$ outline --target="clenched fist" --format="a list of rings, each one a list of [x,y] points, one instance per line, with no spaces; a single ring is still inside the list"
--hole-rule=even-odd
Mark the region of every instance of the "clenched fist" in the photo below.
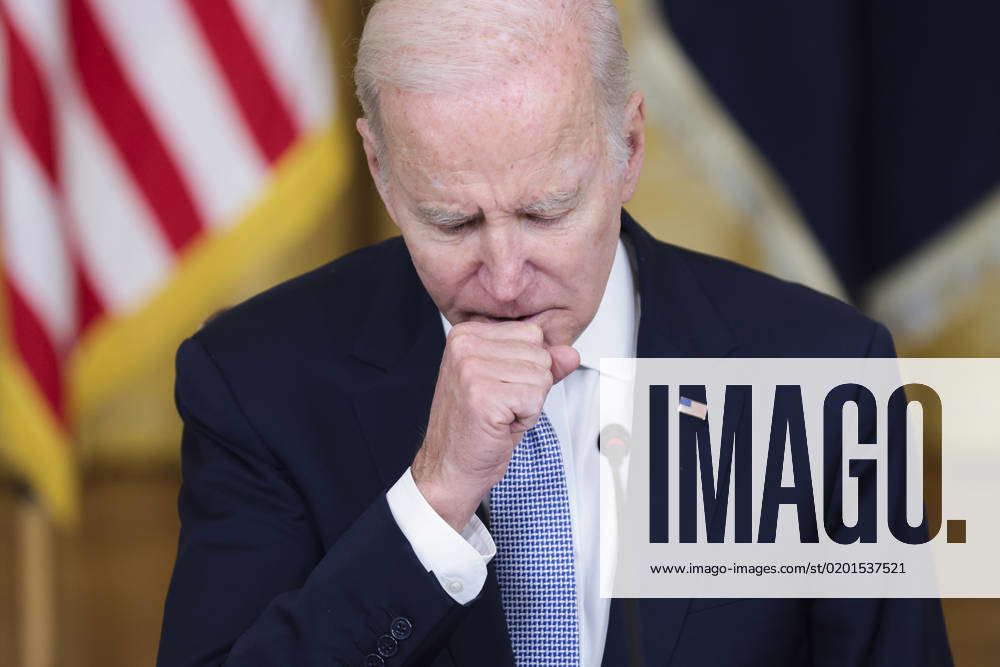
[[[539,418],[546,397],[552,386],[579,366],[579,354],[569,346],[544,347],[542,329],[534,323],[509,321],[496,323],[465,322],[454,326],[449,333],[435,389],[426,436],[412,464],[412,474],[417,487],[435,510],[454,528],[461,531],[485,495],[504,475],[514,449],[525,431],[533,427]]]

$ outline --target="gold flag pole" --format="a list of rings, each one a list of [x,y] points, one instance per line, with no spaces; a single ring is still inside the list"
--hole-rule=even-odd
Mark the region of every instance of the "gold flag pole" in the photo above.
[[[54,527],[42,506],[28,493],[21,493],[19,498],[16,512],[17,586],[21,667],[55,667],[55,586]]]

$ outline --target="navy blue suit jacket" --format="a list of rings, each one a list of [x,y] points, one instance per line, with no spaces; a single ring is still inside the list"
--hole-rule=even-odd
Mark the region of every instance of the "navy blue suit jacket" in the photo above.
[[[480,596],[466,607],[456,604],[420,563],[390,513],[384,494],[410,463],[422,440],[445,340],[438,312],[419,280],[403,242],[397,238],[358,251],[257,296],[215,318],[179,347],[175,399],[184,422],[179,550],[166,605],[158,662],[163,667],[222,665],[262,667],[364,664],[383,635],[400,637],[385,665],[511,666],[513,659],[492,565]],[[940,607],[937,600],[649,599],[612,602],[604,665],[942,665],[951,663]],[[893,343],[885,328],[836,300],[741,266],[656,241],[623,212],[622,230],[634,247],[642,304],[638,338],[638,356],[893,356]]]

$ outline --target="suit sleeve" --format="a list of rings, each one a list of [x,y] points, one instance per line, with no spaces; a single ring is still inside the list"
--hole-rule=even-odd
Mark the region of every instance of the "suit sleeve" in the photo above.
[[[424,569],[393,518],[383,492],[328,549],[324,549],[305,502],[294,483],[245,416],[222,373],[196,337],[182,343],[177,360],[176,404],[184,421],[182,444],[182,483],[178,504],[181,528],[177,558],[166,602],[158,659],[160,667],[229,666],[298,666],[380,664],[375,657],[382,647],[386,665],[404,664],[427,648],[459,607],[442,589],[436,578]]]
[[[953,665],[947,638],[940,601],[936,599],[893,599],[817,599],[810,604],[810,625],[812,664],[818,666],[860,665],[885,667],[899,665],[935,667]],[[895,358],[896,354],[891,335],[883,325],[875,324],[866,356],[874,358]],[[838,495],[842,492],[839,480],[840,462],[826,467],[838,474],[838,481],[826,480],[825,486]],[[889,512],[905,512],[905,500],[893,497],[890,501]],[[868,442],[875,442],[875,423],[865,423],[864,430],[870,434]],[[877,493],[873,484],[864,493]],[[884,415],[884,409],[877,414]]]
[[[423,496],[413,480],[411,470],[409,467],[385,495],[393,517],[426,571],[433,572],[443,589],[458,603],[466,605],[478,597],[487,578],[487,564],[496,554],[495,542],[478,516],[473,515],[461,532],[455,531],[433,508]]]

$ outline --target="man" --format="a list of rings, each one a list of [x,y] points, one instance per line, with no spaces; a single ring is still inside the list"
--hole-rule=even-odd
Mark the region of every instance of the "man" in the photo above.
[[[900,600],[601,600],[597,588],[597,364],[601,356],[894,354],[886,330],[836,301],[734,265],[654,241],[621,208],[634,191],[643,160],[643,98],[627,89],[627,63],[612,2],[527,0],[381,0],[370,12],[360,47],[356,81],[366,117],[357,122],[373,179],[402,236],[340,259],[225,312],[182,345],[178,355],[177,403],[184,422],[181,544],[165,612],[160,665],[431,665],[638,664],[768,665],[949,664],[950,660],[938,603]]]

